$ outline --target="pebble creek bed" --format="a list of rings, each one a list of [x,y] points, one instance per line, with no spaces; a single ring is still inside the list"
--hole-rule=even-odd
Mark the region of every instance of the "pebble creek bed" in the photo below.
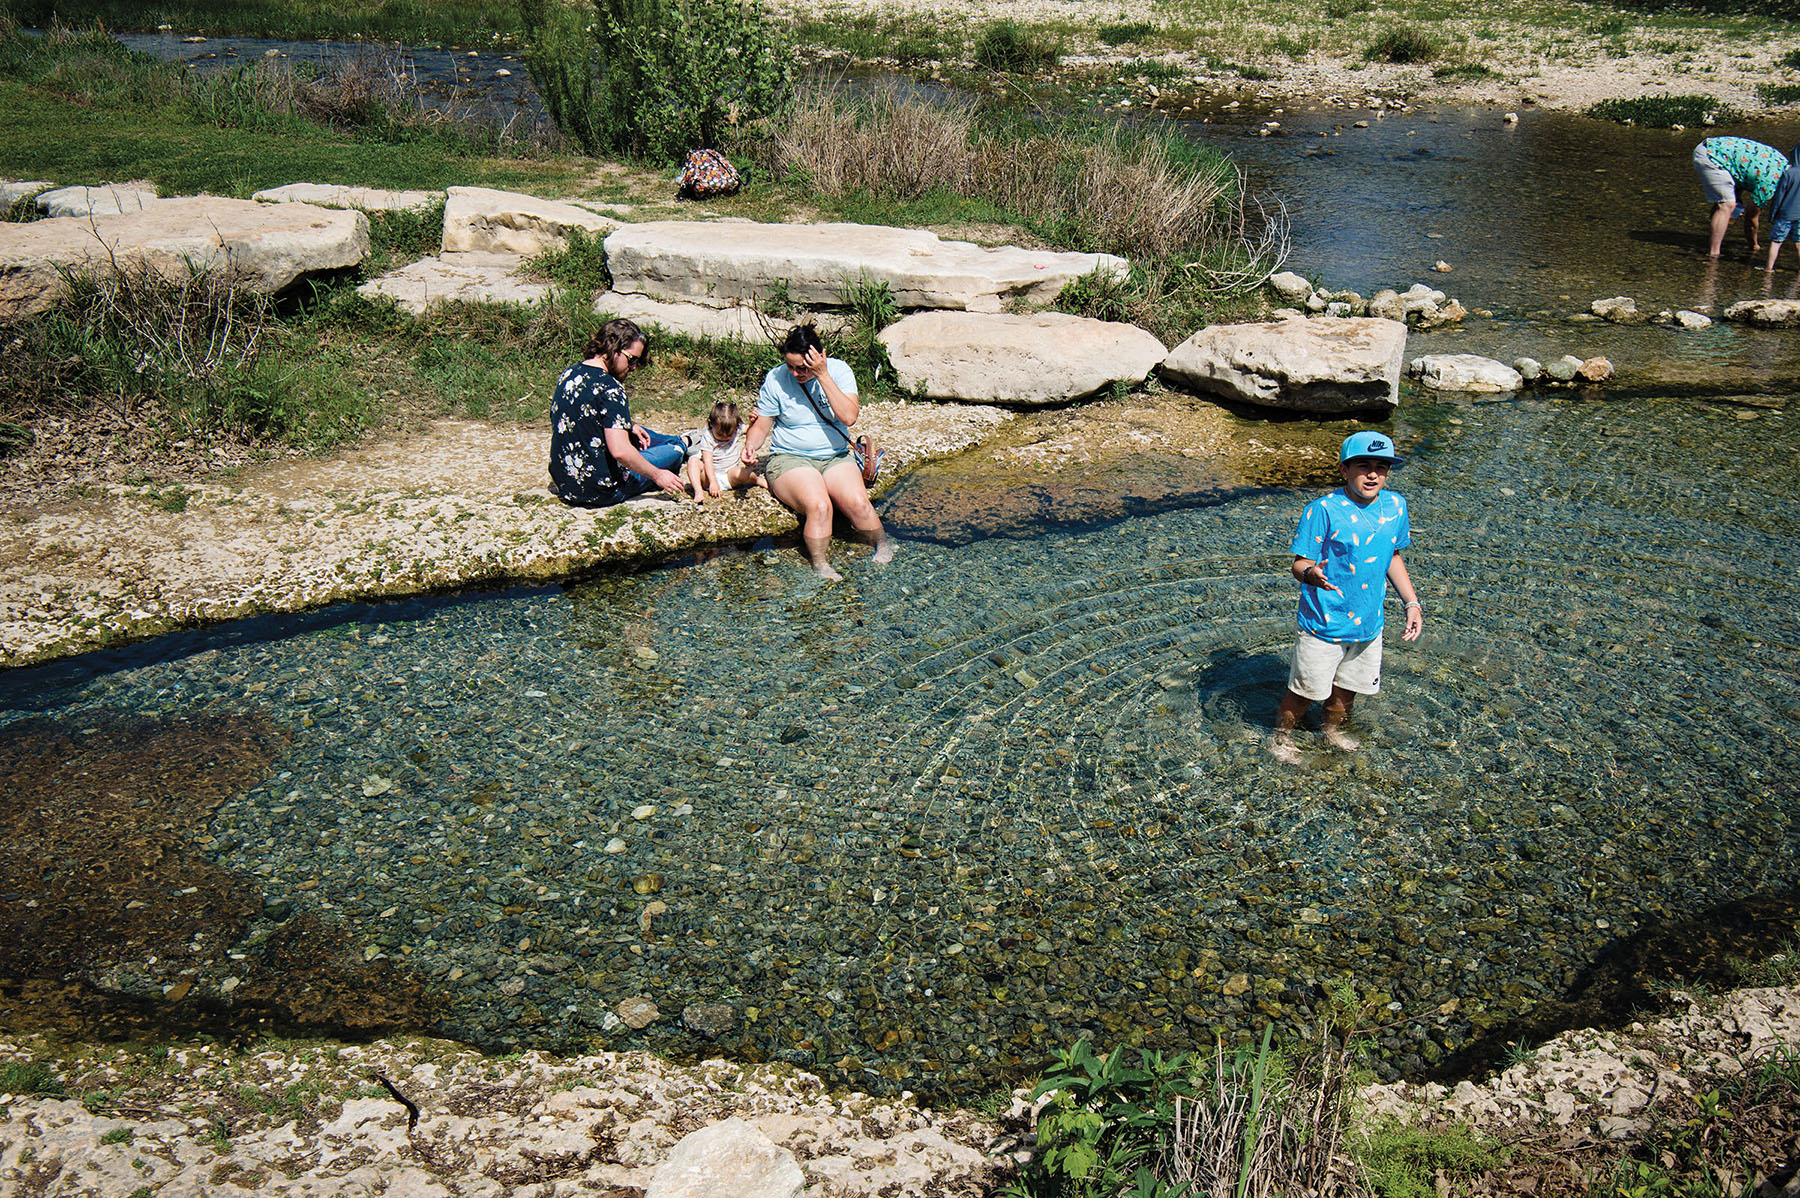
[[[0,764],[17,787],[0,879],[1,974],[75,976],[90,990],[225,1010],[242,1003],[345,1027],[409,1024],[483,1045],[627,1049],[793,1061],[860,1089],[966,1095],[1021,1076],[1078,1035],[1182,1048],[1312,1019],[1328,985],[1345,981],[1392,1016],[1379,1048],[1387,1072],[1419,1074],[1571,989],[1596,956],[1640,929],[1797,879],[1800,685],[1794,666],[1795,427],[1786,415],[1699,404],[1525,399],[1409,405],[1393,428],[1409,461],[1393,479],[1413,507],[1412,573],[1429,610],[1421,642],[1390,645],[1383,695],[1357,708],[1365,750],[1350,756],[1310,744],[1302,769],[1281,767],[1260,748],[1286,677],[1295,596],[1282,564],[1307,489],[1238,489],[1061,527],[921,527],[942,468],[924,470],[899,493],[914,534],[887,570],[851,556],[844,585],[821,585],[785,549],[761,548],[552,588],[293,618],[0,678]]]

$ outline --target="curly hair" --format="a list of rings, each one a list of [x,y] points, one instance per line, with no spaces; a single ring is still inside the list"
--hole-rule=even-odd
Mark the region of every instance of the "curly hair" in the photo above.
[[[779,350],[782,354],[803,356],[810,350],[823,350],[822,341],[814,325],[810,323],[802,323],[794,326],[789,330]]]
[[[582,352],[584,358],[591,358],[618,353],[623,353],[633,344],[641,340],[645,343],[644,358],[638,365],[646,365],[649,360],[649,348],[647,339],[637,324],[628,319],[616,318],[606,322],[587,342]]]

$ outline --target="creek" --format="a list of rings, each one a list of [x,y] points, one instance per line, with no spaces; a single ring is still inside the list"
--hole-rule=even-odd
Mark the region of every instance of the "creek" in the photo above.
[[[489,1046],[627,1047],[793,1061],[857,1088],[965,1096],[1028,1073],[1075,1037],[1185,1048],[1311,1022],[1345,989],[1375,1011],[1380,1070],[1418,1075],[1448,1066],[1579,990],[1596,961],[1651,932],[1800,879],[1800,711],[1790,553],[1800,528],[1792,475],[1800,434],[1784,410],[1792,337],[1723,325],[1697,334],[1568,323],[1587,298],[1631,292],[1646,306],[1685,303],[1708,269],[1692,255],[1702,209],[1677,138],[1646,131],[1601,131],[1577,154],[1578,119],[1529,113],[1515,128],[1489,109],[1388,116],[1353,131],[1343,111],[1249,116],[1230,147],[1289,198],[1299,256],[1335,287],[1404,286],[1449,259],[1451,292],[1497,316],[1415,338],[1413,349],[1610,352],[1639,384],[1613,392],[1471,399],[1409,392],[1389,428],[1407,459],[1392,483],[1413,505],[1411,568],[1429,611],[1422,640],[1389,646],[1383,694],[1358,706],[1359,753],[1308,746],[1301,768],[1279,766],[1261,747],[1286,678],[1295,594],[1282,566],[1301,506],[1332,481],[1320,455],[1349,427],[1221,416],[1244,459],[1275,446],[1282,468],[1261,472],[1145,447],[997,472],[986,450],[917,471],[885,501],[902,553],[884,570],[847,551],[847,583],[825,586],[770,544],[551,587],[277,616],[0,677],[0,764],[12,780],[10,859],[0,862],[0,974],[74,987],[5,1007],[4,1019],[96,1026],[96,1010],[124,995],[165,1026],[198,1025],[240,1006],[315,1028],[419,1027]],[[1575,197],[1596,198],[1627,217],[1574,228]],[[1026,417],[1011,444],[1051,435],[1069,413]],[[651,998],[661,1018],[635,1029],[618,1012],[627,997]],[[1721,292],[1761,285],[1740,264],[1713,270]],[[1281,137],[1242,136],[1264,119],[1284,120]]]

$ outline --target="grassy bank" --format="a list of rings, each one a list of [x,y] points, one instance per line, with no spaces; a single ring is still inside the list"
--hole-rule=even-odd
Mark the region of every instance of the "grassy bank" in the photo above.
[[[151,6],[132,0],[6,0],[0,8],[23,24],[46,28],[55,21],[73,25],[101,24],[122,31],[148,31],[166,24],[180,32],[211,36],[233,35],[299,39],[367,39],[422,44],[474,45],[517,32],[518,17],[513,0],[212,0],[170,0]]]

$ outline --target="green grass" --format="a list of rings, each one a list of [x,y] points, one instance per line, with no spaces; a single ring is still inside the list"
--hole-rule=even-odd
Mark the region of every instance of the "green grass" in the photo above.
[[[109,1130],[100,1137],[100,1143],[108,1145],[113,1144],[131,1144],[135,1137],[135,1130],[128,1126],[122,1126]]]
[[[1777,65],[1792,70],[1800,70],[1800,49],[1794,49],[1781,56],[1777,61]]]
[[[6,0],[6,7],[20,23],[46,28],[53,18],[74,25],[104,24],[108,28],[126,31],[149,30],[164,22],[180,31],[204,34],[304,39],[362,37],[419,44],[473,44],[518,31],[517,9],[510,0],[163,0],[152,6],[136,0]]]
[[[1386,27],[1368,43],[1364,50],[1364,57],[1370,61],[1380,60],[1396,64],[1409,64],[1426,62],[1435,57],[1439,49],[1437,38],[1427,31],[1409,24],[1399,24]]]
[[[1740,116],[1735,109],[1707,95],[1672,95],[1606,100],[1592,106],[1587,114],[1594,118],[1655,128],[1669,128],[1675,125],[1694,127],[1710,123],[1730,123]]]
[[[803,18],[794,23],[793,34],[800,44],[837,50],[859,60],[893,59],[905,66],[930,61],[952,61],[963,57],[966,45],[962,31],[956,24],[918,16],[891,16],[872,13],[858,13],[829,18]]]
[[[1106,45],[1136,44],[1148,41],[1157,33],[1157,27],[1153,23],[1142,21],[1107,24],[1100,26],[1098,33],[1099,40]]]
[[[49,1067],[41,1062],[0,1062],[0,1091],[21,1095],[53,1096],[63,1094],[63,1086]]]
[[[1455,1181],[1479,1176],[1501,1164],[1501,1153],[1493,1144],[1460,1123],[1435,1131],[1389,1121],[1367,1129],[1363,1140],[1350,1139],[1351,1154],[1360,1166],[1362,1183],[1379,1198],[1436,1198],[1435,1178],[1442,1177],[1455,1189]]]
[[[1499,73],[1486,65],[1479,63],[1456,63],[1438,67],[1433,70],[1433,77],[1439,79],[1472,81],[1499,78]]]
[[[1766,105],[1787,105],[1800,103],[1800,84],[1779,84],[1759,83],[1756,88],[1758,96]]]
[[[972,57],[978,65],[996,71],[1025,74],[1053,69],[1059,64],[1062,48],[1048,32],[1006,18],[986,24],[976,41]]]

